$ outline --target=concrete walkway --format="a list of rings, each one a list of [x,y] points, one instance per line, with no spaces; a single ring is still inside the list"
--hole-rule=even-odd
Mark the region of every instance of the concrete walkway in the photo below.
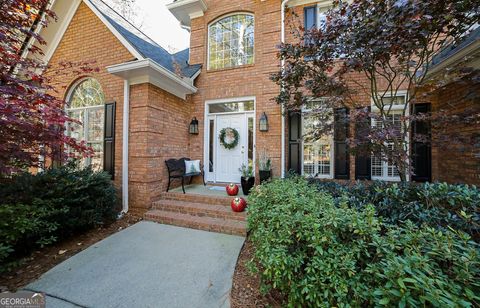
[[[203,307],[229,307],[229,296],[235,264],[244,241],[243,237],[215,233],[158,224],[151,222],[140,222],[99,242],[58,265],[40,277],[40,279],[28,285],[24,289],[47,293],[47,307]]]

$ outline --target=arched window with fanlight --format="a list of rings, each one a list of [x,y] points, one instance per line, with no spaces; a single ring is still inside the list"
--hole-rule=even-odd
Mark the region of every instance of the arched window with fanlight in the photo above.
[[[211,23],[208,28],[208,69],[218,69],[235,67],[254,63],[254,15],[246,13],[237,13],[229,15]]]
[[[95,78],[85,78],[73,85],[67,97],[67,112],[70,117],[77,120],[83,124],[74,123],[70,123],[67,131],[69,135],[78,140],[84,140],[88,146],[92,147],[94,151],[94,156],[86,158],[82,162],[83,166],[91,166],[95,170],[103,170],[104,139],[105,99],[104,93],[100,84]]]

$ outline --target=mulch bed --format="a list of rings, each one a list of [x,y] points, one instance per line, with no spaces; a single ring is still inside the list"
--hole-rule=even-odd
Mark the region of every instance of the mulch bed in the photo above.
[[[11,271],[0,275],[0,292],[8,291],[13,292],[20,288],[37,279],[44,273],[58,264],[110,235],[122,230],[142,219],[138,216],[128,214],[107,227],[96,228],[68,239],[38,250],[34,252],[29,256],[20,261],[20,265]]]
[[[246,264],[252,258],[254,250],[253,245],[247,239],[239,255],[233,278],[233,283],[230,296],[231,308],[258,307],[281,307],[282,300],[280,295],[273,292],[263,295],[260,293],[260,278],[258,274],[253,274],[247,269]]]

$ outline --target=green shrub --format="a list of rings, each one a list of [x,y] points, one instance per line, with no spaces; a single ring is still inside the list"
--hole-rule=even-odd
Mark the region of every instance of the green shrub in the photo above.
[[[300,177],[287,180],[279,180],[257,187],[249,197],[248,218],[249,237],[256,249],[251,265],[261,274],[264,291],[273,288],[283,293],[290,307],[311,306],[334,306],[338,307],[392,305],[405,306],[470,306],[480,302],[480,248],[467,234],[451,230],[441,231],[425,226],[419,227],[410,222],[406,222],[399,226],[386,223],[376,216],[375,208],[371,205],[365,205],[360,209],[350,207],[344,202],[338,202],[328,193],[318,191]]]
[[[352,186],[342,185],[332,182],[322,182],[314,181],[319,190],[326,191],[333,195],[337,204],[341,202],[359,210],[370,204],[374,204],[377,214],[387,222],[396,224],[400,224],[409,220],[420,226],[425,223],[432,227],[445,230],[449,227],[466,232],[472,236],[475,240],[480,241],[480,191],[476,186],[462,185],[451,185],[444,183],[427,183],[423,184],[413,183],[398,183],[374,182],[370,185],[365,185],[359,182]]]
[[[37,247],[47,245],[76,233],[99,225],[111,223],[115,218],[116,193],[108,174],[101,172],[94,172],[89,168],[78,170],[72,164],[58,168],[52,168],[38,174],[22,173],[2,182],[0,189],[0,270],[2,270],[1,266],[29,252]]]

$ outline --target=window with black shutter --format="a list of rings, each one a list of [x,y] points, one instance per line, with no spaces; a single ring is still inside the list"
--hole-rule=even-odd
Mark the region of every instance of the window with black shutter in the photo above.
[[[348,119],[348,108],[337,108],[334,112],[334,152],[335,158],[334,171],[334,175],[335,179],[349,179],[349,157],[347,141],[348,135],[349,126]]]
[[[103,162],[104,171],[108,172],[111,176],[113,180],[114,176],[114,168],[115,146],[115,114],[116,102],[110,102],[105,104],[104,109],[105,120],[104,118],[104,164]]]

